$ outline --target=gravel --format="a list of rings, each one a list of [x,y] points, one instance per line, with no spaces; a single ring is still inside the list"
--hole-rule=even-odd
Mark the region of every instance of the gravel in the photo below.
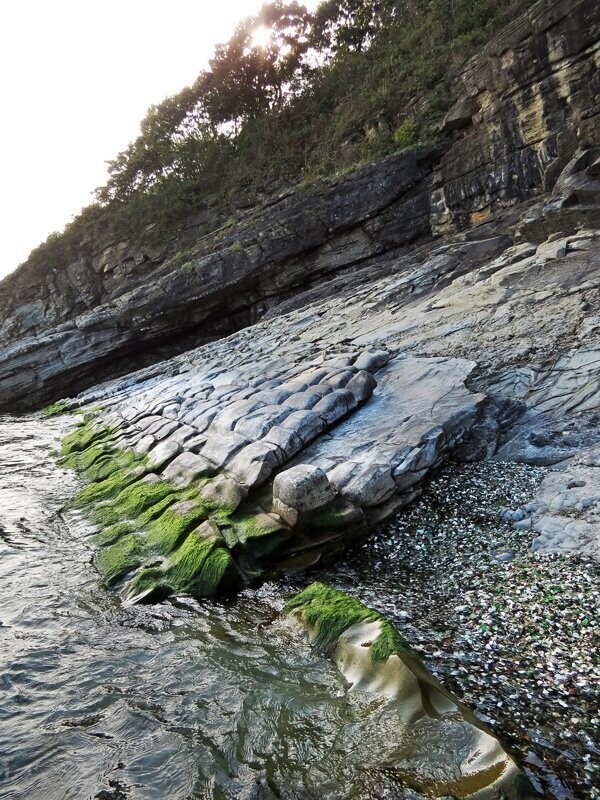
[[[535,534],[522,524],[522,509],[530,503],[546,470],[513,463],[483,462],[464,466],[452,466],[428,485],[421,500],[386,524],[360,548],[319,578],[351,593],[388,616],[422,654],[431,671],[472,708],[519,757],[537,788],[550,798],[600,798],[600,761],[598,693],[600,666],[598,652],[600,608],[600,564],[582,555],[535,555],[528,549]]]

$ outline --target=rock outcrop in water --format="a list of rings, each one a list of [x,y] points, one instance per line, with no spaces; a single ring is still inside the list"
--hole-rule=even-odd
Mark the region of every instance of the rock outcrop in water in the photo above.
[[[282,318],[170,362],[158,377],[139,374],[90,393],[109,407],[93,421],[83,422],[63,444],[64,463],[79,470],[88,484],[74,503],[88,509],[101,528],[95,541],[102,547],[96,562],[109,583],[126,581],[125,594],[130,601],[157,599],[179,590],[202,596],[237,588],[266,577],[305,568],[340,551],[368,531],[371,526],[413,500],[426,476],[456,452],[468,460],[493,451],[502,428],[521,409],[518,403],[494,401],[466,389],[465,382],[476,364],[458,359],[391,357],[385,350],[351,351],[332,344],[324,355],[325,331],[318,337],[320,344],[289,336],[284,325],[306,329],[301,312],[292,312],[282,326]]]
[[[407,268],[406,245],[443,233],[449,235],[479,226],[476,238],[482,237],[482,223],[493,226],[501,209],[523,203],[553,187],[566,164],[580,148],[587,148],[573,175],[562,175],[556,196],[529,211],[526,239],[539,243],[554,231],[600,225],[594,183],[599,175],[592,149],[600,144],[598,129],[598,34],[600,15],[595,0],[541,0],[512,22],[463,68],[455,83],[456,104],[447,117],[440,143],[429,151],[393,156],[311,190],[298,187],[245,213],[236,221],[208,208],[166,241],[153,242],[151,229],[135,242],[93,242],[71,264],[50,264],[42,276],[27,264],[2,282],[0,301],[0,408],[32,407],[96,382],[100,376],[130,369],[146,359],[227,334],[255,321],[284,301],[301,302],[298,295],[309,290],[326,297],[334,275],[338,286],[366,286],[374,277]],[[164,348],[157,354],[149,351],[160,344]]]
[[[424,245],[394,262],[397,270],[358,288],[332,284],[327,300],[306,295],[297,307],[229,337],[81,394],[72,405],[106,407],[96,420],[103,452],[91,438],[74,463],[93,484],[83,494],[99,522],[109,527],[97,541],[106,548],[97,560],[109,580],[128,579],[128,597],[140,599],[184,589],[203,595],[219,590],[220,581],[203,579],[204,559],[195,560],[183,579],[171,563],[183,545],[186,553],[195,540],[204,554],[206,537],[219,543],[225,589],[284,571],[308,566],[340,550],[418,495],[423,480],[447,459],[467,460],[496,456],[547,464],[561,461],[597,441],[600,368],[600,346],[593,308],[597,308],[600,237],[595,230],[581,230],[540,243],[514,243],[505,236]],[[149,529],[172,526],[170,505],[184,512],[173,538],[158,543]],[[583,541],[593,552],[597,535],[593,522]],[[106,481],[114,467],[131,470]],[[547,536],[539,546],[553,547]]]
[[[410,787],[431,796],[492,800],[499,797],[514,800],[539,797],[525,776],[497,740],[468,709],[431,675],[415,652],[386,619],[349,596],[319,583],[314,583],[287,603],[286,610],[291,618],[307,630],[311,641],[329,653],[354,691],[367,691],[383,697],[396,707],[397,762],[386,765]]]

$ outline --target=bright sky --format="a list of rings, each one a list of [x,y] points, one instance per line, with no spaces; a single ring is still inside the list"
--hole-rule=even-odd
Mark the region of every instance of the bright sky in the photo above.
[[[191,84],[210,56],[215,43],[227,40],[240,19],[259,10],[263,0],[21,0],[7,0],[0,5],[0,87],[3,121],[0,128],[0,277],[12,271],[52,231],[59,230],[92,199],[91,192],[106,179],[105,163],[137,136],[139,124],[149,106]],[[310,9],[318,6],[318,0],[303,0]]]

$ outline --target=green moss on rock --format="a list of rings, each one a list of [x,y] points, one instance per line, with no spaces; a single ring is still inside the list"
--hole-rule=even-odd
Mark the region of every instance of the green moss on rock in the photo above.
[[[144,599],[150,600],[156,597],[168,596],[170,589],[162,583],[164,575],[161,569],[157,567],[148,567],[141,570],[131,582],[127,588],[127,596],[130,602],[135,602]]]
[[[162,567],[150,567],[142,570],[130,584],[127,591],[130,600],[151,599],[177,592],[187,592],[197,596],[209,596],[237,585],[239,576],[233,559],[224,545],[223,539],[218,535],[207,537],[200,528],[192,531],[177,550],[170,555]]]
[[[177,549],[191,529],[207,518],[207,511],[203,506],[192,501],[188,501],[169,508],[150,525],[146,539],[148,548],[153,551],[162,555],[167,555]]]
[[[100,427],[93,425],[92,420],[79,423],[73,432],[65,437],[62,443],[61,452],[62,456],[68,456],[75,453],[79,453],[91,446],[92,444],[108,440],[112,435],[112,430],[105,427]]]
[[[146,467],[148,461],[144,456],[140,456],[131,451],[120,451],[103,444],[93,446],[101,451],[98,457],[87,466],[83,465],[83,456],[87,451],[82,454],[79,470],[83,472],[83,476],[88,483],[104,481],[112,476],[117,472],[125,472],[137,467]]]
[[[70,412],[69,406],[65,403],[61,402],[57,402],[46,407],[42,409],[42,416],[45,418],[49,418],[65,414]]]
[[[135,524],[131,522],[122,522],[107,527],[92,537],[92,541],[98,546],[103,547],[112,544],[120,539],[127,534],[134,533],[136,529]]]
[[[381,622],[380,633],[370,646],[370,654],[373,661],[385,663],[391,655],[414,655],[412,648],[385,617],[348,595],[318,582],[314,582],[302,592],[289,600],[284,609],[287,613],[295,611],[301,613],[308,625],[316,631],[315,644],[327,652],[334,650],[338,638],[353,625],[363,622]]]
[[[100,548],[94,562],[109,585],[129,576],[132,571],[141,569],[125,588],[126,595],[132,600],[159,599],[173,592],[189,592],[197,596],[207,596],[241,583],[240,573],[228,547],[239,544],[231,518],[235,507],[201,497],[202,481],[188,487],[178,487],[152,473],[148,456],[115,447],[113,430],[100,426],[91,418],[82,423],[63,441],[61,463],[77,471],[87,484],[71,502],[71,506],[83,509],[101,529],[92,539]],[[241,522],[242,539],[258,542],[267,542],[279,527],[265,515],[248,515]],[[227,540],[221,535],[219,524],[232,534]],[[197,529],[210,518],[203,532]]]
[[[217,591],[228,591],[229,589],[239,585],[239,573],[235,563],[229,551],[220,545],[212,551],[208,556],[203,566],[199,582],[196,585],[195,591],[202,596],[209,596],[217,593]]]
[[[93,483],[83,488],[70,503],[71,506],[82,508],[115,497],[121,492],[123,488],[136,481],[145,474],[146,470],[143,466],[139,465],[129,469],[117,469],[109,476],[95,483]]]
[[[201,530],[197,529],[191,532],[177,550],[169,557],[164,570],[167,581],[172,588],[185,591],[191,590],[195,581],[199,580],[205,563],[212,550],[223,540],[216,536],[204,536]]]
[[[160,480],[154,483],[148,482],[142,480],[123,488],[114,501],[115,506],[120,514],[125,517],[132,519],[138,518],[141,514],[169,496],[176,497],[177,493],[169,483]]]
[[[98,551],[95,558],[97,567],[108,584],[113,583],[130,571],[138,567],[143,563],[144,555],[144,549],[141,535],[136,534],[130,534],[123,537],[117,542]]]

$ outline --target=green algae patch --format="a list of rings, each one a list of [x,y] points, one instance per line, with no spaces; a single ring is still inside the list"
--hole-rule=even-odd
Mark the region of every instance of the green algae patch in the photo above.
[[[144,549],[141,536],[137,534],[128,534],[115,543],[98,551],[95,557],[96,564],[103,577],[109,585],[113,583],[143,563]]]
[[[105,528],[100,532],[96,534],[92,537],[92,541],[98,546],[103,547],[112,544],[128,534],[135,532],[136,528],[133,522],[122,522]]]
[[[265,540],[272,539],[273,543],[281,541],[282,537],[288,538],[291,532],[289,528],[279,520],[273,516],[263,513],[251,514],[243,516],[239,515],[231,519],[231,523],[237,540],[241,545],[259,546],[263,547],[266,543]]]
[[[213,595],[225,586],[239,585],[239,572],[217,525],[228,525],[233,507],[200,499],[201,482],[188,488],[176,486],[153,473],[147,456],[116,447],[114,441],[116,430],[98,425],[93,417],[83,421],[63,440],[60,459],[61,464],[76,470],[86,484],[70,503],[70,507],[82,509],[101,528],[92,538],[99,549],[93,560],[107,584],[114,584],[138,571],[124,588],[128,597],[160,599],[175,591],[187,591],[199,596]],[[196,535],[195,529],[209,518],[213,517],[212,528],[215,536]]]
[[[139,572],[126,588],[125,594],[129,603],[137,603],[143,600],[149,602],[162,599],[171,593],[171,589],[162,583],[163,573],[161,569],[157,567],[146,567]]]
[[[83,459],[84,452],[80,458],[79,470],[88,483],[96,483],[110,478],[117,473],[123,473],[136,468],[144,468],[144,472],[147,471],[147,458],[136,454],[131,451],[116,450],[106,444],[94,445],[91,449],[96,449],[97,457],[86,465]]]
[[[146,539],[148,548],[154,552],[163,555],[167,555],[177,549],[191,529],[206,519],[208,515],[206,508],[192,500],[179,502],[165,510],[149,527]]]
[[[180,587],[184,590],[190,588],[195,581],[199,580],[205,563],[210,554],[222,540],[219,536],[205,536],[200,528],[190,533],[180,547],[169,557],[164,570],[167,581],[172,587]]]
[[[54,417],[75,412],[71,409],[67,403],[61,402],[57,402],[46,407],[42,409],[41,413],[43,418],[50,418]]]
[[[239,585],[239,573],[232,557],[219,534],[207,534],[203,527],[211,528],[210,523],[206,523],[190,533],[178,549],[169,556],[161,567],[149,567],[142,570],[126,589],[130,602],[138,602],[143,599],[150,600],[176,592],[186,592],[200,597],[213,595],[218,591],[222,591]]]
[[[369,608],[351,596],[315,581],[302,592],[289,600],[284,607],[286,614],[296,611],[302,614],[307,624],[316,631],[315,644],[326,652],[330,652],[334,649],[339,637],[351,626],[363,622],[381,622],[381,629],[379,634],[368,648],[373,661],[385,663],[391,655],[405,656],[416,655],[410,646],[383,615]]]
[[[222,591],[229,591],[237,588],[240,584],[240,575],[234,560],[228,550],[221,546],[212,551],[207,558],[203,566],[199,584],[197,586],[197,590],[200,594],[208,596],[215,594],[217,590]]]
[[[104,442],[113,436],[113,430],[109,428],[94,426],[91,419],[78,424],[73,432],[67,435],[63,440],[61,450],[61,455],[66,458],[71,455],[80,453],[88,448],[95,443]],[[75,468],[80,471],[79,463],[77,462]]]
[[[117,469],[108,476],[83,488],[69,504],[74,507],[83,507],[116,497],[125,487],[142,477],[146,474],[145,466],[139,465],[129,469]]]
[[[169,557],[164,568],[165,582],[175,591],[186,591],[199,596],[213,595],[219,588],[224,588],[224,584],[231,584],[237,575],[237,569],[230,553],[226,548],[223,538],[219,534],[213,535],[204,530],[212,528],[211,523],[206,523],[190,533],[180,548]]]
[[[114,501],[114,506],[120,515],[129,518],[134,519],[168,497],[176,497],[177,493],[173,486],[166,482],[160,480],[154,483],[147,482],[142,480],[123,488]]]

